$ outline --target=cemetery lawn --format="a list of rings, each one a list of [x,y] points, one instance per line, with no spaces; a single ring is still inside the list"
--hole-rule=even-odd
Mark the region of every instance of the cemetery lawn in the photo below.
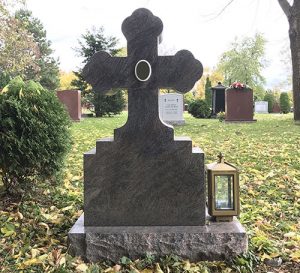
[[[62,184],[58,186],[51,186],[39,183],[30,196],[24,197],[21,202],[12,200],[2,195],[0,205],[0,272],[99,272],[104,269],[108,272],[133,272],[138,273],[163,272],[200,272],[251,272],[252,264],[258,259],[259,266],[252,272],[300,272],[300,127],[293,124],[292,114],[282,115],[278,114],[256,115],[258,123],[238,124],[226,124],[213,119],[196,119],[185,113],[186,125],[175,128],[175,136],[191,136],[194,145],[202,148],[206,156],[206,163],[214,161],[219,152],[224,153],[227,161],[235,165],[240,169],[241,211],[240,220],[246,228],[249,235],[249,253],[233,261],[213,263],[203,263],[192,264],[172,256],[156,260],[150,254],[143,260],[132,262],[124,257],[116,267],[105,262],[94,265],[86,264],[79,259],[66,255],[67,245],[67,233],[83,211],[83,165],[82,154],[95,146],[96,139],[113,135],[113,130],[126,122],[126,112],[120,116],[103,118],[87,118],[80,122],[72,124],[73,148],[68,157]],[[280,267],[266,267],[265,262],[271,259],[274,263],[279,256],[283,261]]]

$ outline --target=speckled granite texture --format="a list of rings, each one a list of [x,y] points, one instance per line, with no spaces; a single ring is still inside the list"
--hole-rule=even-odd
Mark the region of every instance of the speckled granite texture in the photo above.
[[[211,222],[205,226],[141,226],[135,227],[131,226],[99,227],[83,227],[83,214],[73,227],[69,234],[69,253],[75,256],[80,256],[92,262],[108,259],[116,263],[123,256],[129,257],[133,260],[144,256],[148,253],[159,255],[175,254],[183,258],[188,258],[192,261],[207,260],[224,260],[225,258],[234,257],[247,251],[247,236],[245,231],[237,219],[231,222]]]

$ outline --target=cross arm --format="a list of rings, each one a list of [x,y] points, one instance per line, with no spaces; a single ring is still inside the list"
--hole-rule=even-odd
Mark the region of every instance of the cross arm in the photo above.
[[[127,69],[127,62],[126,57],[113,57],[105,51],[99,51],[94,54],[89,62],[84,66],[82,73],[83,77],[88,83],[92,85],[94,91],[99,92],[102,94],[108,94],[112,93],[110,89],[117,88],[127,88],[128,82],[126,73]]]
[[[158,71],[157,75],[158,85],[161,88],[169,88],[174,89],[178,92],[183,93],[190,91],[193,87],[196,81],[200,79],[203,73],[203,67],[200,61],[194,58],[194,56],[187,50],[182,50],[177,52],[174,56],[158,56]]]

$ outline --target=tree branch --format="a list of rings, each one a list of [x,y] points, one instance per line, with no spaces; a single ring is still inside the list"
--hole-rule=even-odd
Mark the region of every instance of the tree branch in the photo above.
[[[288,1],[286,0],[278,0],[278,2],[285,14],[286,14],[287,18],[290,18],[291,14],[291,8],[292,8]]]
[[[212,18],[206,21],[211,21],[215,19],[221,15],[227,8],[229,6],[233,3],[231,2],[234,2],[234,0],[229,0],[227,4]]]

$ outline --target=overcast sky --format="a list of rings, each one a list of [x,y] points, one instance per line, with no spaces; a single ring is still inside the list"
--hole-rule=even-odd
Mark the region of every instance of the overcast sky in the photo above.
[[[161,46],[163,52],[173,53],[181,49],[189,49],[199,61],[206,67],[215,67],[222,53],[228,48],[235,37],[254,36],[256,32],[262,33],[267,40],[266,51],[266,57],[268,61],[268,66],[263,73],[267,80],[267,87],[270,88],[285,79],[286,71],[281,62],[283,56],[282,49],[289,44],[288,35],[288,25],[287,20],[277,1],[278,0],[236,0],[218,16],[220,12],[227,4],[229,0],[187,0],[183,1],[159,0],[126,0],[121,1],[93,0],[27,0],[27,8],[32,11],[34,16],[39,18],[47,31],[47,38],[52,41],[52,47],[55,51],[55,56],[60,58],[60,68],[65,71],[75,70],[81,66],[81,60],[72,49],[78,46],[78,40],[85,31],[93,26],[98,27],[103,26],[107,35],[118,37],[120,48],[127,45],[121,30],[122,21],[136,9],[142,7],[150,9],[156,16],[160,17],[164,24],[163,39]]]

